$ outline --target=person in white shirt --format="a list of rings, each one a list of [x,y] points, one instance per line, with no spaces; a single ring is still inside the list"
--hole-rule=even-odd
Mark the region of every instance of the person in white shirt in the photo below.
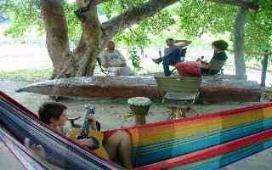
[[[119,51],[115,49],[115,44],[113,41],[109,41],[107,44],[107,48],[99,54],[97,58],[98,60],[99,65],[103,67],[107,71],[112,74],[116,76],[126,76],[131,74],[131,72],[129,68],[126,63],[126,61],[124,57]]]

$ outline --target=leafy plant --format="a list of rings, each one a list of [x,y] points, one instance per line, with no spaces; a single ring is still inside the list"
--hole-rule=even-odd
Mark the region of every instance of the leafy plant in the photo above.
[[[140,58],[137,53],[137,48],[136,47],[132,47],[129,51],[130,56],[132,63],[132,67],[133,65],[134,69],[138,69],[141,68],[140,65]]]

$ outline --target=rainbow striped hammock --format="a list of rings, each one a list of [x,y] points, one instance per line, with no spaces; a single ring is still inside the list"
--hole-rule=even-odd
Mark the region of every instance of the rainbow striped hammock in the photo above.
[[[132,159],[136,170],[149,169],[203,169],[207,170],[218,169],[239,160],[264,150],[272,146],[272,103],[266,103],[252,106],[201,115],[190,118],[181,119],[148,124],[141,126],[136,126],[124,129],[131,135],[132,145]],[[8,130],[18,141],[22,142],[26,137],[30,138],[32,143],[38,144],[42,145],[46,153],[46,160],[51,163],[66,169],[122,169],[122,167],[109,160],[105,160],[85,150],[62,135],[48,129],[46,125],[38,121],[35,115],[2,92],[0,90],[0,120],[1,126]]]

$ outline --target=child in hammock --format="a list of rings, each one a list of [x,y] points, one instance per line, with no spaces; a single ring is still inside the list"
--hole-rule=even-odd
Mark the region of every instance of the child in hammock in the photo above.
[[[105,135],[103,142],[102,142],[111,160],[115,160],[120,159],[125,167],[130,169],[132,168],[131,159],[131,143],[129,135],[125,132],[121,131],[117,131],[117,132],[109,134],[105,134],[104,137]],[[66,106],[60,103],[52,102],[46,102],[40,107],[38,112],[39,116],[39,119],[53,129],[65,134],[64,128],[63,128],[67,119],[65,111],[68,110]],[[75,141],[80,145],[84,147],[93,148],[95,148],[95,142],[92,137],[87,139],[83,139]],[[94,117],[92,117],[90,121],[89,121],[91,125],[92,128],[96,128],[96,121]]]

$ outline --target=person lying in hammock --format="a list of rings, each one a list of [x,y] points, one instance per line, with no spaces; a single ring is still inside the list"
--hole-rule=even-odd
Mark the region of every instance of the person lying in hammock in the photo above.
[[[110,159],[114,161],[121,161],[123,165],[124,166],[129,169],[133,168],[132,167],[131,158],[131,143],[130,136],[125,132],[121,131],[117,131],[113,133],[104,133],[104,137],[103,141],[99,141],[102,143],[106,150]],[[60,103],[54,102],[47,102],[43,104],[39,108],[38,112],[39,118],[42,122],[46,124],[51,128],[57,131],[66,135],[67,135],[68,131],[67,132],[64,128],[67,118],[66,117],[66,113],[67,107],[64,105]],[[75,142],[82,146],[86,148],[95,148],[96,140],[100,140],[93,137],[92,137],[90,138],[89,138],[77,140]],[[90,123],[91,128],[96,128],[96,121],[94,117],[90,117],[89,121]],[[103,157],[103,155],[99,155],[99,153],[96,153],[100,156]],[[101,133],[103,132],[98,132]]]

